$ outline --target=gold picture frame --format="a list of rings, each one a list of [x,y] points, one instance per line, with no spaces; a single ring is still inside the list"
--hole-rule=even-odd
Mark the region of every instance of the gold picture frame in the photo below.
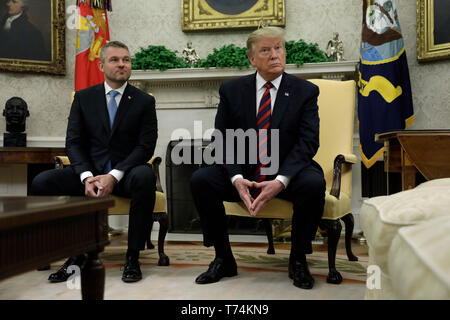
[[[435,60],[448,59],[450,58],[450,37],[449,28],[450,22],[449,11],[442,10],[441,6],[450,6],[449,0],[417,0],[417,58],[419,62],[423,62]]]
[[[3,52],[0,48],[0,70],[16,72],[58,74],[59,75],[65,75],[66,71],[65,42],[65,0],[48,0],[44,1],[29,1],[25,12],[27,27],[21,27],[22,32],[20,37],[22,41],[26,41],[29,46],[24,48],[17,46],[13,36],[0,33],[0,45],[3,45]],[[8,15],[8,10],[5,6],[0,12],[0,23],[2,30]],[[32,35],[27,37],[23,35],[24,29],[28,30]],[[23,19],[19,20],[23,15],[17,19],[17,23],[23,23]],[[42,50],[37,48],[36,43],[38,43],[40,48],[42,43]],[[13,20],[10,30],[17,30],[12,27],[14,22]],[[6,47],[3,42],[12,44]],[[37,33],[38,37],[34,37]]]
[[[244,1],[240,0],[181,0],[182,6],[182,31],[196,31],[243,28],[257,28],[261,22],[275,26],[285,27],[285,0],[248,0]]]

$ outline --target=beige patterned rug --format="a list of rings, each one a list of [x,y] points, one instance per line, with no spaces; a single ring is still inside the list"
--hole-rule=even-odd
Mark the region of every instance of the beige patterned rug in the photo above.
[[[266,255],[267,245],[262,243],[233,243],[232,247],[238,266],[238,275],[209,285],[195,285],[195,278],[207,269],[208,264],[214,257],[214,249],[205,247],[199,242],[178,242],[168,241],[165,245],[165,251],[170,259],[170,266],[157,266],[158,255],[155,249],[141,252],[140,259],[143,279],[135,283],[124,283],[121,279],[126,250],[126,237],[113,239],[100,256],[106,268],[104,299],[109,300],[264,300],[270,301],[279,300],[358,300],[364,299],[367,261],[367,248],[355,246],[353,251],[359,258],[359,262],[350,262],[346,259],[343,241],[339,242],[336,265],[345,280],[339,285],[326,283],[326,278],[328,271],[326,245],[314,246],[314,254],[306,256],[315,281],[313,290],[302,290],[292,285],[292,280],[288,278],[287,271],[290,243],[279,243],[275,245],[276,255]],[[32,270],[23,274],[0,281],[0,300],[80,300],[81,290],[68,287],[67,283],[51,283],[46,279],[61,266],[64,260],[53,263],[51,270],[43,271]]]
[[[288,267],[289,250],[276,248],[276,255],[268,255],[266,252],[266,247],[261,245],[241,244],[237,244],[232,247],[233,253],[237,262],[239,269],[244,269],[249,271],[286,272]],[[178,243],[174,244],[169,243],[165,245],[165,253],[169,256],[171,266],[208,266],[210,262],[214,259],[214,249],[205,247],[200,244],[191,243],[187,244],[182,244]],[[367,256],[358,255],[359,261],[354,262],[347,259],[346,255],[336,254],[336,267],[341,274],[345,281],[351,280],[363,283],[366,281],[366,272],[368,260]],[[101,258],[106,268],[119,268],[123,266],[126,249],[125,245],[109,245],[101,255]],[[311,272],[313,276],[326,277],[328,273],[328,263],[327,252],[321,252],[315,251],[312,255],[307,255],[307,259]],[[140,262],[142,266],[157,265],[158,255],[155,249],[142,251],[140,255]]]

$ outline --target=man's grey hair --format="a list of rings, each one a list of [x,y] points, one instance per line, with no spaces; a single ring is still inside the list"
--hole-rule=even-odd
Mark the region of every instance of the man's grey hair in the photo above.
[[[119,41],[109,41],[111,42],[107,42],[102,48],[100,54],[100,59],[103,64],[105,61],[106,49],[110,47],[121,48],[126,49],[129,53],[129,50],[127,46],[123,43]]]
[[[253,53],[255,43],[262,38],[279,38],[283,40],[283,47],[285,43],[285,30],[279,27],[271,26],[269,26],[267,27],[260,28],[254,31],[248,36],[247,43],[247,51],[246,51],[248,55],[252,55]]]
[[[8,0],[5,2],[12,1],[20,4],[21,8],[25,10],[26,9],[28,9],[29,5],[31,1],[32,0]]]
[[[31,0],[16,0],[13,2],[18,2],[20,3],[22,8],[24,9],[28,9],[28,8],[30,5]]]

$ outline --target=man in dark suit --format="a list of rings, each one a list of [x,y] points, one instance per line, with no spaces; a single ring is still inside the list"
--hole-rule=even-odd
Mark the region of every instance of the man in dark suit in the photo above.
[[[252,216],[257,216],[261,209],[274,197],[279,197],[293,202],[292,232],[291,236],[292,244],[289,263],[289,276],[297,287],[308,289],[313,288],[314,280],[309,271],[305,254],[312,253],[311,241],[314,237],[323,212],[325,193],[325,182],[322,169],[313,159],[319,146],[319,122],[317,100],[319,88],[311,83],[285,73],[285,49],[284,30],[277,27],[266,27],[254,31],[247,39],[247,54],[251,63],[258,71],[254,74],[227,81],[222,84],[219,91],[220,101],[215,121],[215,129],[221,132],[225,145],[231,143],[225,133],[227,129],[248,131],[255,129],[258,133],[258,157],[255,165],[250,162],[251,148],[257,144],[247,143],[244,150],[236,150],[237,156],[232,157],[224,146],[224,164],[211,166],[197,170],[191,178],[191,189],[196,207],[200,215],[205,247],[214,246],[216,255],[208,270],[197,277],[196,283],[201,284],[217,282],[223,277],[237,276],[237,266],[231,250],[227,229],[227,224],[223,201],[243,201]],[[275,146],[278,151],[270,154],[273,164],[279,163],[279,167],[275,174],[264,173],[263,169],[269,169],[269,164],[263,161],[263,156],[270,152],[270,146]],[[245,160],[241,164],[239,152],[244,152]],[[279,139],[275,142],[277,129]],[[264,139],[264,132],[269,132]]]
[[[101,51],[99,66],[105,77],[104,83],[76,92],[70,112],[66,137],[66,152],[72,165],[60,170],[51,170],[41,173],[32,181],[32,195],[72,195],[98,197],[107,196],[111,193],[132,198],[129,215],[128,246],[122,280],[126,282],[139,281],[142,277],[138,259],[140,250],[143,250],[148,229],[147,216],[153,212],[155,199],[156,179],[151,167],[147,162],[153,155],[157,138],[157,122],[154,98],[127,83],[131,73],[131,59],[127,46],[117,40],[105,44]],[[65,281],[71,275],[66,272],[69,265],[82,263],[83,256],[71,258],[55,273],[48,279],[53,282]]]

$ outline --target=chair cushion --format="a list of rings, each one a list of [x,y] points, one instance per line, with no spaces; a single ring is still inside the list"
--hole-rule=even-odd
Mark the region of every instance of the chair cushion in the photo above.
[[[341,192],[339,199],[329,194],[329,190],[326,191],[325,201],[324,212],[322,217],[323,219],[336,220],[351,212],[351,200],[348,194]]]
[[[112,197],[115,201],[115,206],[111,208],[108,209],[108,214],[117,215],[128,215],[129,213],[130,204],[131,200],[128,198],[112,195]],[[156,192],[156,196],[154,208],[153,212],[167,212],[166,209],[166,198],[164,193],[157,191]]]
[[[351,200],[347,194],[341,193],[340,199],[330,195],[328,190],[326,192],[324,212],[323,219],[330,219],[334,220],[339,218],[350,212]],[[292,203],[286,200],[275,198],[268,203],[257,216],[256,218],[292,219],[293,207]],[[243,202],[228,202],[224,201],[225,210],[227,215],[231,215],[252,217]]]
[[[438,179],[442,181],[430,183],[426,182],[414,189],[401,192],[389,196],[387,200],[382,203],[374,203],[380,213],[380,218],[383,222],[398,225],[403,225],[414,224],[420,221],[428,220],[430,218],[448,213],[448,205],[450,205],[450,179]]]
[[[436,179],[427,181],[417,186],[416,189],[434,187],[449,187],[450,185],[450,178],[442,178],[440,179]]]
[[[278,198],[274,198],[263,208],[255,218],[260,218],[291,219],[293,212],[293,206],[291,202]],[[224,201],[225,210],[227,215],[232,215],[250,217],[255,217],[251,216],[243,202],[228,202]]]
[[[425,222],[411,226],[401,228],[396,236],[393,240],[389,251],[388,270],[391,277],[392,288],[399,299],[450,299],[450,256],[448,253],[448,247],[450,243],[450,215],[435,218]]]
[[[426,221],[432,218],[449,214],[450,202],[450,179],[439,179],[443,181],[436,181],[431,183],[427,182],[413,189],[401,192],[388,196],[375,197],[364,201],[360,211],[360,223],[368,244],[371,249],[374,261],[383,271],[387,271],[387,255],[393,239],[397,233],[398,229],[404,226],[412,225],[422,221]]]

